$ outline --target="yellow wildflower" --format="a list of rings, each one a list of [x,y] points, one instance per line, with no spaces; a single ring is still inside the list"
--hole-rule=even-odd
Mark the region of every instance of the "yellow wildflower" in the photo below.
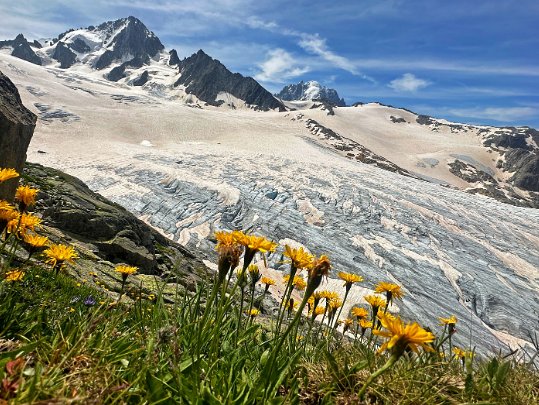
[[[353,307],[351,310],[352,315],[356,317],[358,319],[363,319],[367,318],[368,314],[368,312],[365,308],[361,307]]]
[[[342,321],[343,325],[343,332],[346,332],[353,324],[353,320],[349,318],[347,318]]]
[[[12,168],[3,168],[1,169],[0,170],[0,183],[6,181],[10,179],[19,177],[19,173],[14,169]]]
[[[260,281],[261,281],[262,284],[265,284],[265,287],[264,294],[268,292],[270,286],[275,285],[276,281],[271,278],[267,277],[262,277]]]
[[[364,280],[362,276],[356,275],[357,274],[342,272],[342,271],[338,273],[338,277],[344,281],[345,282],[344,287],[348,290],[351,288],[352,284],[356,283],[361,282]]]
[[[456,328],[457,318],[453,315],[452,315],[448,318],[439,318],[441,326],[442,325],[444,325],[444,331],[447,326],[447,330],[450,336],[456,332]]]
[[[269,286],[275,285],[275,283],[276,283],[274,279],[267,277],[263,276],[260,281],[261,283],[266,285]]]
[[[260,313],[259,309],[253,308],[249,311],[248,310],[248,315],[252,318],[253,318],[259,315]]]
[[[288,245],[285,246],[284,256],[288,257],[293,267],[297,269],[301,269],[310,267],[314,258],[313,256],[302,247],[296,248],[292,248]]]
[[[391,283],[385,282],[381,282],[376,285],[375,292],[378,293],[385,293],[387,302],[387,305],[391,304],[393,299],[401,299],[404,295],[404,293],[399,285]]]
[[[292,284],[292,286],[298,290],[299,291],[304,291],[306,287],[306,283],[303,277],[295,275],[293,279]],[[286,275],[283,277],[283,281],[286,285],[288,283],[290,279],[290,275]]]
[[[343,305],[343,301],[342,300],[338,298],[334,298],[334,299],[329,300],[329,308],[333,311],[334,311],[339,308]]]
[[[215,249],[219,252],[218,267],[218,282],[220,283],[225,280],[226,276],[230,270],[236,268],[239,263],[239,259],[243,251],[243,247],[238,242],[238,237],[237,233],[231,232],[218,231],[214,233],[218,242]]]
[[[463,350],[457,347],[454,347],[453,350],[452,350],[456,357],[461,359],[466,357],[466,351]]]
[[[368,329],[373,327],[373,325],[372,321],[368,321],[367,319],[360,319],[359,324],[360,325],[362,329]]]
[[[41,219],[33,214],[28,213],[24,213],[21,215],[17,215],[17,217],[8,222],[7,227],[7,231],[10,233],[17,233],[17,236],[23,236],[30,230],[34,231],[37,226],[38,228],[41,224]]]
[[[249,274],[251,282],[251,286],[254,290],[256,283],[260,280],[261,276],[261,274],[258,266],[254,264],[252,264],[248,266],[247,270]]]
[[[315,317],[319,315],[323,315],[325,313],[326,309],[322,306],[317,306],[314,311],[314,315]]]
[[[277,244],[261,236],[251,235],[247,235],[242,244],[244,244],[247,248],[256,252],[257,251],[264,253],[271,252],[275,250],[277,246]]]
[[[382,316],[388,317],[387,318],[390,320],[395,320],[396,318],[395,316],[388,312],[383,313],[385,312],[379,310],[377,314],[377,316],[380,320]]]
[[[364,297],[365,301],[366,301],[370,304],[374,311],[374,313],[377,313],[378,309],[378,308],[385,307],[386,305],[386,300],[378,296],[372,295],[368,295]]]
[[[18,218],[20,214],[16,211],[15,207],[10,204],[6,201],[0,199],[0,236],[4,230],[9,223],[13,220]]]
[[[433,342],[435,338],[433,334],[425,330],[416,322],[404,324],[400,318],[391,319],[385,315],[380,317],[380,321],[383,327],[387,331],[375,330],[373,332],[374,334],[388,339],[380,348],[378,351],[380,353],[386,350],[390,350],[397,358],[401,356],[407,348],[417,353],[420,347],[427,351],[431,352],[435,350],[427,343]]]
[[[61,244],[53,244],[43,252],[47,257],[46,263],[51,265],[57,272],[64,266],[67,261],[73,263],[75,259],[79,257],[72,246],[68,246]]]
[[[314,259],[311,265],[308,269],[308,284],[307,295],[311,295],[317,289],[321,282],[323,277],[327,277],[328,273],[331,268],[331,264],[329,259],[327,255],[322,255],[318,258]]]
[[[25,273],[22,271],[18,269],[14,269],[16,270],[12,270],[5,273],[5,280],[9,282],[20,281],[24,278]]]
[[[35,234],[25,234],[23,237],[24,242],[25,242],[32,247],[36,248],[40,248],[45,246],[46,245],[48,241],[48,237],[42,236]]]
[[[27,207],[34,205],[35,203],[36,196],[39,190],[34,188],[32,188],[26,185],[22,185],[17,188],[15,196],[15,200],[19,202],[19,208],[21,212],[25,211]]]
[[[115,271],[121,274],[123,280],[127,279],[128,276],[136,274],[138,270],[138,267],[132,266],[122,265],[118,265],[115,267]]]
[[[457,318],[453,315],[452,315],[448,318],[439,318],[440,322],[440,325],[444,326],[445,325],[455,325],[457,322]]]

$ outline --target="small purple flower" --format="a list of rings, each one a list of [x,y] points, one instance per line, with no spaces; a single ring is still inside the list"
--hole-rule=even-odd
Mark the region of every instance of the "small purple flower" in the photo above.
[[[92,306],[96,304],[96,300],[91,296],[89,296],[85,299],[84,304],[87,306]]]

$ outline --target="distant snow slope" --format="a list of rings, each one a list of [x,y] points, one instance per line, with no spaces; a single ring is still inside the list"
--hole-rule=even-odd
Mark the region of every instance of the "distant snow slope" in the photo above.
[[[350,303],[363,304],[361,299],[379,281],[392,280],[403,286],[407,296],[392,309],[439,331],[437,316],[455,315],[460,319],[455,343],[466,346],[471,339],[481,353],[529,346],[529,334],[536,330],[539,307],[539,210],[500,203],[492,198],[470,194],[358,162],[357,155],[369,155],[357,145],[373,151],[373,160],[382,155],[402,168],[452,184],[458,184],[443,168],[452,155],[464,163],[473,162],[500,177],[476,130],[451,130],[438,124],[421,125],[412,113],[376,105],[335,109],[334,117],[318,109],[278,113],[225,109],[185,103],[178,99],[164,98],[144,88],[130,87],[85,74],[40,67],[1,53],[0,68],[18,86],[24,103],[41,117],[28,153],[28,160],[59,168],[84,180],[93,189],[124,206],[169,236],[215,261],[214,245],[209,239],[216,229],[246,229],[279,241],[294,240],[317,253],[331,255],[334,276],[341,269],[365,276],[364,288],[354,288]],[[279,254],[270,256],[271,267],[285,269]],[[341,289],[342,284],[331,279],[328,285]]]

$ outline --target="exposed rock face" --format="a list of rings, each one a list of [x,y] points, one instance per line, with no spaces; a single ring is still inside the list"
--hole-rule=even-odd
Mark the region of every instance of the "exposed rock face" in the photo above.
[[[91,51],[91,49],[84,41],[79,38],[76,38],[69,46],[71,47],[70,48],[77,52],[82,53],[86,53]]]
[[[303,101],[310,100],[317,100],[325,102],[332,106],[346,106],[344,99],[340,98],[336,90],[326,87],[315,81],[310,81],[304,82],[302,81],[296,84],[291,84],[286,86],[278,93],[274,96],[286,101],[292,101],[299,100]]]
[[[170,66],[179,65],[181,61],[180,60],[178,56],[177,51],[174,49],[172,49],[169,53],[170,57],[168,63]]]
[[[510,180],[515,186],[528,191],[539,192],[539,131],[532,128],[525,127],[519,128],[510,127],[499,129],[493,134],[489,135],[483,144],[489,147],[502,155],[501,167],[506,171],[514,173]]]
[[[147,82],[149,78],[149,74],[147,70],[145,70],[139,77],[135,79],[132,83],[133,86],[142,86]]]
[[[42,216],[46,224],[64,232],[81,242],[93,245],[95,254],[103,259],[116,263],[123,262],[138,266],[144,274],[162,274],[167,271],[164,259],[158,252],[159,247],[172,247],[177,251],[176,258],[182,260],[182,272],[193,273],[195,267],[205,267],[188,250],[172,242],[144,223],[120,206],[93,192],[81,181],[60,171],[29,163],[26,167],[24,173],[26,180],[38,187],[40,192],[36,209]]]
[[[102,69],[108,67],[114,60],[120,60],[128,55],[146,60],[154,56],[160,51],[165,48],[157,36],[148,30],[146,26],[141,21],[134,17],[130,17],[104,23],[95,28],[95,31],[100,31],[110,33],[110,42],[106,43],[108,50],[95,62],[95,69]]]
[[[0,71],[0,167],[5,168],[14,168],[21,173],[26,157],[26,152],[34,131],[37,117],[23,105],[18,91],[14,84]],[[0,199],[12,200],[17,184],[16,179],[11,180],[0,184]]]
[[[42,63],[41,59],[37,56],[30,46],[28,42],[22,34],[20,34],[14,39],[12,44],[13,48],[11,55],[18,58],[22,59],[37,65],[41,65]]]
[[[252,106],[255,106],[262,110],[277,109],[284,112],[285,106],[274,97],[257,82],[253,78],[245,77],[238,73],[231,73],[223,64],[207,55],[201,49],[197,53],[183,60],[179,65],[181,74],[180,78],[176,81],[175,86],[184,85],[188,93],[193,94],[203,101],[211,105],[217,106],[223,103],[222,101],[216,101],[219,93],[226,92]]]
[[[120,65],[113,68],[106,76],[107,79],[111,81],[118,81],[127,76],[126,69],[130,67],[135,68],[139,68],[143,66],[145,62],[142,58],[136,57],[129,61],[125,62]]]
[[[52,58],[60,62],[60,68],[65,69],[70,68],[76,61],[76,54],[71,50],[64,43],[60,41],[56,46],[55,51],[52,56]]]

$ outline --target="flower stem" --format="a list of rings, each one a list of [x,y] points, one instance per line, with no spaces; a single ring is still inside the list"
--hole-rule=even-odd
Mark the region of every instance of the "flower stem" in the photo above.
[[[366,391],[369,385],[377,378],[382,374],[392,367],[400,357],[397,353],[394,353],[383,366],[371,374],[361,389],[358,395],[359,395],[360,400],[363,400]]]

